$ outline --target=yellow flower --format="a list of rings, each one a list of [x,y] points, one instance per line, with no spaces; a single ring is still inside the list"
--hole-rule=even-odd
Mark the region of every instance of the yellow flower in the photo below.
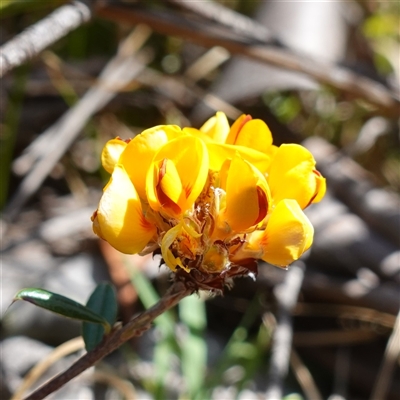
[[[222,290],[232,277],[256,272],[255,260],[260,259],[283,268],[298,259],[312,244],[313,228],[302,210],[310,204],[321,200],[326,190],[325,180],[315,168],[315,160],[309,151],[300,145],[289,144],[278,147],[273,145],[271,132],[263,121],[243,115],[230,126],[224,113],[218,112],[199,129],[159,126],[146,130],[132,140],[124,141],[118,138],[111,140],[106,144],[102,154],[102,165],[112,175],[92,219],[94,232],[122,252],[135,253],[159,248],[164,262],[175,274],[176,279],[182,279],[196,290],[200,288]]]

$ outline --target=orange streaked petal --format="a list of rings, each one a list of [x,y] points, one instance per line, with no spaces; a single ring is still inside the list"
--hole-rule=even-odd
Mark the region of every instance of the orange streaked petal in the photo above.
[[[180,180],[182,191],[184,195],[179,197],[178,205],[182,213],[189,209],[193,204],[202,191],[208,176],[208,154],[207,149],[203,141],[193,136],[185,136],[173,140],[169,142],[160,149],[154,157],[153,164],[158,165],[160,161],[167,159],[173,163]],[[147,197],[150,205],[155,211],[159,210],[162,205],[155,192],[155,189],[158,183],[158,177],[157,172],[149,171],[146,183]],[[177,217],[174,213],[170,216]]]
[[[112,174],[115,166],[118,162],[121,155],[127,146],[126,142],[118,138],[114,138],[116,139],[109,140],[105,145],[102,151],[101,158],[102,164],[105,170],[111,174]]]
[[[156,233],[156,227],[144,218],[140,199],[122,164],[116,164],[114,171],[105,189],[100,201],[93,223],[94,230],[96,234],[110,243],[115,248],[123,253],[132,254],[140,252],[148,243]]]
[[[180,178],[177,170],[175,166],[171,160],[164,159],[160,168],[160,173],[159,182],[160,190],[171,200],[175,203],[178,203],[182,193],[182,186]]]
[[[231,127],[227,138],[226,140],[226,144],[235,144],[240,131],[246,123],[252,120],[252,117],[249,115],[243,114],[238,118],[236,120]]]
[[[326,192],[326,179],[322,176],[320,172],[316,170],[313,171],[313,172],[316,178],[316,193],[314,198],[311,203],[316,203],[322,200]]]
[[[146,176],[154,156],[159,149],[171,140],[181,136],[186,136],[177,125],[160,125],[144,131],[131,140],[122,154],[119,161],[125,168],[137,191],[142,199],[146,199]]]
[[[268,221],[265,231],[257,231],[252,234],[249,240],[249,247],[253,249],[261,248],[263,252],[262,259],[267,262],[281,267],[285,267],[299,258],[312,245],[314,229],[312,225],[295,200],[281,200],[272,212]]]
[[[302,209],[308,206],[311,202],[322,198],[325,190],[325,183],[323,178],[315,174],[315,161],[312,155],[307,149],[300,145],[294,144],[285,144],[280,146],[272,160],[267,179],[270,187],[274,202],[277,203],[284,199],[293,199],[297,201]]]
[[[232,161],[228,172],[226,184],[226,208],[221,216],[229,225],[233,231],[243,231],[257,224],[263,220],[267,214],[270,197],[269,189],[266,181],[263,175],[254,167],[249,163],[237,155]]]
[[[232,144],[246,147],[254,149],[266,154],[268,152],[273,140],[271,132],[265,122],[259,119],[250,119],[248,117],[239,119],[239,124],[233,125],[226,142],[228,144]]]
[[[225,143],[226,138],[230,130],[230,126],[225,113],[218,111],[216,115],[207,120],[200,129],[200,131],[206,134],[211,138],[218,143]]]

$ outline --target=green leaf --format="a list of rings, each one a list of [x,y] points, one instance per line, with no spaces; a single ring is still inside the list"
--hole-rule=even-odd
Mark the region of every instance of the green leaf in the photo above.
[[[204,337],[204,330],[206,326],[206,314],[204,301],[198,297],[193,295],[181,300],[179,304],[179,313],[181,320],[187,327],[187,334],[182,342],[182,372],[186,382],[188,391],[188,398],[195,399],[202,387],[206,370],[207,354],[207,346]]]
[[[115,323],[118,309],[116,294],[114,287],[110,284],[106,282],[99,284],[95,289],[89,298],[86,307],[96,313],[102,316],[111,326]],[[100,325],[88,322],[83,322],[82,329],[82,334],[85,344],[86,351],[92,351],[101,341],[104,335],[104,328]]]
[[[243,364],[242,361],[243,351],[249,343],[248,338],[249,329],[259,315],[260,307],[259,295],[257,293],[246,309],[246,310],[238,327],[236,328],[212,371],[203,386],[200,393],[197,397],[198,399],[209,398],[213,389],[224,381],[224,373],[230,366]],[[236,353],[238,349],[240,353]]]
[[[146,309],[150,308],[152,306],[159,301],[160,298],[156,291],[147,277],[143,274],[136,268],[131,268],[130,275],[131,280],[136,290],[141,301]],[[160,329],[164,334],[174,334],[174,319],[170,311],[164,313],[155,319],[154,322]]]
[[[13,301],[22,300],[29,302],[37,306],[69,318],[100,324],[103,326],[106,333],[110,333],[111,327],[107,320],[83,305],[61,295],[37,288],[26,288],[19,291],[14,297]]]
[[[175,323],[173,315],[169,310],[158,317],[154,321],[160,336],[156,342],[154,350],[154,364],[155,368],[154,375],[154,380],[153,395],[156,400],[166,399],[165,378],[171,367],[171,361],[174,356],[178,352],[179,346],[175,338],[175,332],[174,327]],[[139,297],[145,308],[150,308],[159,300],[159,296],[147,277],[138,270],[127,263],[130,273],[131,281],[135,287]]]

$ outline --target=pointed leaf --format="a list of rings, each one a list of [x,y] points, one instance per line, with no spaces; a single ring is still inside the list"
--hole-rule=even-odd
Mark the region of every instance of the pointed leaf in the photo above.
[[[203,386],[203,382],[205,375],[207,359],[207,346],[204,335],[204,331],[207,321],[205,305],[204,300],[192,295],[182,300],[179,304],[179,314],[182,321],[187,327],[187,335],[184,339],[181,344],[182,353],[181,358],[182,371],[187,387],[188,393],[188,398],[195,398],[197,394]]]
[[[14,297],[14,301],[23,300],[31,303],[37,306],[69,318],[90,322],[102,325],[108,334],[111,329],[111,327],[105,318],[81,304],[61,295],[42,289],[34,288],[26,288],[19,291]]]
[[[97,286],[89,298],[86,307],[105,318],[111,326],[115,323],[118,309],[116,294],[114,287],[105,281]],[[87,322],[83,322],[82,329],[82,335],[85,343],[85,347],[88,352],[94,349],[102,340],[104,335],[104,328],[100,325]]]

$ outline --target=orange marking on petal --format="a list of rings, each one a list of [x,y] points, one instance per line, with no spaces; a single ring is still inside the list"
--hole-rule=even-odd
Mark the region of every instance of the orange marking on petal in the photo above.
[[[322,175],[319,171],[314,169],[312,172],[319,177],[322,177]]]
[[[166,195],[162,189],[162,180],[166,174],[167,164],[168,159],[164,158],[161,162],[160,168],[159,168],[158,172],[156,188],[157,197],[161,206],[165,208],[169,208],[171,210],[176,214],[180,214],[181,212],[181,208]]]
[[[255,225],[262,221],[266,216],[268,212],[268,208],[269,204],[268,203],[268,199],[267,195],[264,190],[261,189],[263,188],[257,187],[258,202],[259,208],[259,214],[254,224]]]
[[[252,116],[250,115],[246,115],[241,122],[240,126],[239,126],[237,131],[235,135],[233,143],[235,144],[237,140],[241,130],[242,130],[245,124],[251,120],[252,120]]]

